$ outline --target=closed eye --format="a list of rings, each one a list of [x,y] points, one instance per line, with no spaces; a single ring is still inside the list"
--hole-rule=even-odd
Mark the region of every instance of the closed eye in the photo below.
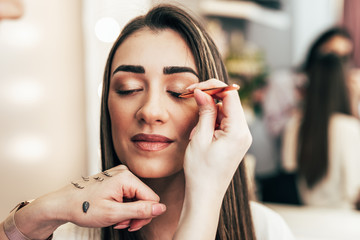
[[[183,99],[183,98],[178,97],[183,93],[180,93],[172,91],[167,91],[170,95],[176,98]]]
[[[134,89],[130,90],[117,90],[116,92],[120,95],[127,96],[125,95],[130,95],[136,92],[142,91],[142,89]]]

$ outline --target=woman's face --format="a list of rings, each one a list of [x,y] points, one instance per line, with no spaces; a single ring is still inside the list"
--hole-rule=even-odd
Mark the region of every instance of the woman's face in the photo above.
[[[128,166],[130,170],[138,176],[144,178],[157,178],[169,176],[182,170],[185,150],[189,141],[189,136],[198,119],[198,110],[195,100],[178,98],[178,93],[184,92],[186,87],[199,81],[193,56],[188,46],[179,34],[170,29],[160,30],[155,32],[146,28],[131,35],[120,45],[116,52],[112,63],[108,105],[111,120],[112,136],[116,153],[121,162]]]
[[[331,38],[325,43],[322,46],[320,50],[323,53],[331,53],[335,54],[339,56],[344,56],[351,55],[351,54],[353,50],[353,45],[351,41],[347,38],[344,37],[340,35],[336,35]]]

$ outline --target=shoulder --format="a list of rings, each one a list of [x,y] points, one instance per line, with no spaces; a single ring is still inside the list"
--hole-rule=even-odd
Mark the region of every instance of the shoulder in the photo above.
[[[292,233],[282,217],[277,213],[263,205],[259,203],[253,202],[251,200],[250,205],[255,230],[256,238],[259,240],[293,240],[295,239]]]

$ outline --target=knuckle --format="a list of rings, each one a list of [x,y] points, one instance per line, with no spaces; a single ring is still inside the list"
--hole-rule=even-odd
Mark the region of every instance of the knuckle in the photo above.
[[[133,175],[130,170],[129,170],[127,166],[123,165],[120,165],[116,167],[116,172],[115,176],[117,176],[119,178],[131,178],[132,174]]]
[[[207,116],[205,115],[210,116],[216,116],[217,113],[215,108],[211,106],[203,106],[199,112],[199,115],[204,116],[204,115]]]
[[[137,211],[136,209],[137,213],[137,214],[139,218],[149,218],[147,217],[151,216],[151,211],[150,206],[144,203],[140,203],[138,206]]]
[[[119,171],[128,171],[129,170],[127,166],[123,164],[121,164],[115,167],[115,169]]]
[[[209,119],[215,119],[216,115],[216,113],[210,110],[205,110],[199,113],[199,117],[207,119],[211,118]]]

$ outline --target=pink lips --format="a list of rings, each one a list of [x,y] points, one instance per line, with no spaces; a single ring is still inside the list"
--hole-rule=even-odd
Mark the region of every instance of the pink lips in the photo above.
[[[144,151],[159,151],[164,149],[170,145],[170,144],[174,141],[162,135],[146,134],[137,134],[131,138],[131,141],[140,149]]]

